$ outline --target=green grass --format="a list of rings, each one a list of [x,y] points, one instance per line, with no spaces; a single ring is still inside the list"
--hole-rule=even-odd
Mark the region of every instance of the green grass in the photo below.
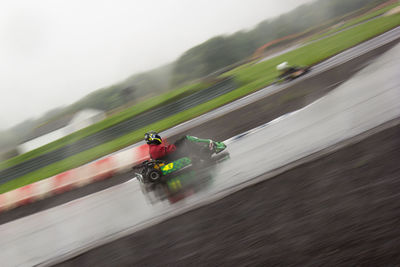
[[[389,17],[381,17],[338,34],[302,47],[264,62],[250,66],[246,68],[233,70],[223,75],[233,75],[242,84],[248,84],[258,81],[265,85],[272,79],[278,75],[278,73],[275,69],[276,65],[284,61],[287,61],[299,65],[313,65],[346,49],[356,45],[361,42],[367,40],[396,26],[400,25],[400,15],[396,14]]]
[[[334,28],[324,33],[315,35],[310,39],[307,41],[314,41],[329,35],[347,28],[362,22],[373,18],[383,14],[395,7],[399,6],[400,4],[400,3],[395,3],[390,5],[389,5],[378,10],[373,11],[368,13],[364,15],[353,19],[347,22],[341,26],[336,28]]]
[[[369,39],[394,27],[400,25],[400,14],[396,14],[388,17],[381,17],[365,23],[317,42],[313,43],[267,61],[256,64],[247,64],[224,74],[224,76],[233,75],[237,81],[241,86],[237,89],[203,104],[149,125],[139,130],[134,131],[119,138],[47,166],[43,168],[13,180],[0,186],[0,193],[2,193],[45,178],[78,166],[141,140],[144,132],[153,129],[159,131],[166,129],[195,117],[262,88],[274,81],[278,74],[274,67],[283,61],[287,61],[301,65],[313,65],[361,42]]]
[[[0,162],[0,170],[16,165],[22,162],[62,147],[90,135],[119,123],[143,112],[169,102],[173,101],[200,90],[204,89],[210,85],[203,83],[197,83],[195,84],[187,85],[183,87],[149,99],[128,108],[114,115],[110,116],[104,120],[60,139],[28,152],[12,158],[6,161]]]

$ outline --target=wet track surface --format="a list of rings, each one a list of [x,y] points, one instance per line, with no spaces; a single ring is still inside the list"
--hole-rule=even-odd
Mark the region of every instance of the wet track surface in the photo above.
[[[396,46],[376,62],[367,67],[353,78],[323,98],[303,109],[271,123],[241,138],[228,140],[231,159],[217,165],[210,175],[204,176],[206,184],[199,192],[173,205],[168,205],[171,201],[152,201],[142,190],[137,181],[133,180],[61,206],[32,215],[0,226],[1,236],[1,259],[10,265],[22,266],[40,263],[50,263],[51,259],[71,255],[84,248],[89,248],[123,236],[146,226],[176,215],[217,198],[221,192],[228,192],[234,187],[250,179],[312,153],[363,132],[400,115],[400,107],[398,102],[400,98],[398,70],[400,65],[400,46]]]

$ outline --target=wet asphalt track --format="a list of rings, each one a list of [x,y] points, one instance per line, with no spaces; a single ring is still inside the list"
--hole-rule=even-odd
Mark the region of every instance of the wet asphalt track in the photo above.
[[[400,116],[400,80],[398,71],[400,64],[400,46],[398,45],[364,70],[326,96],[303,109],[273,121],[266,126],[256,129],[241,138],[228,140],[231,159],[220,164],[213,170],[212,179],[207,180],[203,190],[173,205],[166,200],[150,203],[148,195],[143,195],[136,179],[131,181],[65,204],[0,226],[0,260],[7,266],[28,266],[36,264],[49,264],[62,259],[80,251],[102,244],[195,207],[216,199],[230,192],[234,188],[250,179],[365,131],[392,119]],[[250,96],[241,101],[249,100]],[[329,60],[334,63],[335,58]]]

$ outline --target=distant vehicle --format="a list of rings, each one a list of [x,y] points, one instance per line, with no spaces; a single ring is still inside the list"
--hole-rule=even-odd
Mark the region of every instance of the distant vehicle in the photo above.
[[[281,73],[275,82],[282,83],[280,82],[290,81],[295,79],[307,73],[311,70],[311,67],[307,66],[300,66],[294,65],[290,66],[287,62],[283,62],[277,66],[277,70]]]
[[[187,156],[182,157],[173,161],[169,162],[162,160],[149,160],[142,162],[140,165],[132,167],[136,178],[142,183],[159,183],[165,182],[171,177],[181,173],[186,170],[189,170],[195,167],[200,168],[206,168],[215,164],[229,157],[229,152],[220,153],[225,150],[226,146],[223,142],[213,142],[214,144],[212,150],[207,152],[199,150],[197,151],[190,151]]]

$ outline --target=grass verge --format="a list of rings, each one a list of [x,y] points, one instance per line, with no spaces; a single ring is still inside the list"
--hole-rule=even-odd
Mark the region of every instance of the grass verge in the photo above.
[[[143,132],[153,129],[159,131],[166,129],[200,115],[218,107],[262,88],[274,81],[278,73],[275,69],[276,65],[283,61],[287,61],[302,65],[313,65],[344,50],[400,25],[400,14],[396,14],[388,17],[381,17],[370,21],[338,34],[300,48],[279,56],[270,60],[256,64],[249,64],[242,66],[224,74],[224,76],[233,75],[241,86],[237,89],[224,95],[180,113],[149,125],[139,130],[137,130],[111,141],[40,169],[13,180],[0,186],[0,193],[2,193],[45,178],[78,166],[131,144],[141,140],[143,136]]]
[[[341,26],[336,28],[334,28],[324,33],[320,34],[318,34],[307,41],[314,41],[337,32],[345,29],[373,18],[379,16],[396,7],[400,5],[400,3],[395,3],[390,5],[389,5],[381,9],[370,12],[362,16],[352,19]]]

